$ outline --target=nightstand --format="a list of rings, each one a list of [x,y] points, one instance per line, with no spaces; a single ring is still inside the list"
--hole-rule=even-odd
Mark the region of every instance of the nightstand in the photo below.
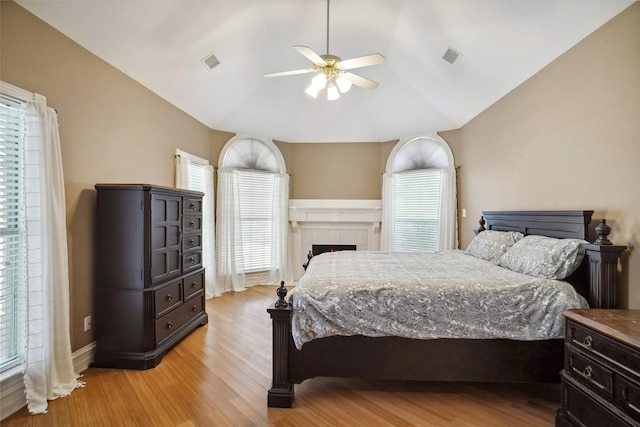
[[[561,399],[561,406],[556,415],[556,426],[640,426],[640,310],[598,309],[584,309],[582,310],[570,310],[564,313],[566,319],[564,368],[562,372]]]

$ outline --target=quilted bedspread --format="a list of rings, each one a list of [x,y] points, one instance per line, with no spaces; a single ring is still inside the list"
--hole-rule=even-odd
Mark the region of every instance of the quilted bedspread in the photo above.
[[[561,314],[564,310],[587,307],[586,301],[567,282],[538,278],[518,273],[459,251],[412,253],[361,251],[343,251],[321,254],[312,259],[306,272],[289,296],[293,307],[292,325],[294,341],[298,349],[313,339],[335,335],[394,336],[419,339],[446,338],[537,340],[564,337],[564,320]]]

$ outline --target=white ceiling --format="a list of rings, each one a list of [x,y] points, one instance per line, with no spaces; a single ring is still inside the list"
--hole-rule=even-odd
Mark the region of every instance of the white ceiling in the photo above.
[[[211,128],[291,142],[327,142],[386,141],[414,134],[459,128],[625,8],[634,1],[602,0],[332,0],[330,10],[330,53],[345,59],[380,52],[388,62],[352,71],[381,85],[371,92],[355,86],[338,100],[314,99],[304,93],[312,75],[306,74],[265,79],[263,73],[306,68],[312,64],[291,46],[306,45],[319,54],[326,53],[326,0],[144,0],[136,1],[74,0],[21,1],[16,2],[90,51]],[[441,58],[449,46],[464,55],[452,65]],[[219,66],[210,71],[200,60],[212,53],[221,61]]]

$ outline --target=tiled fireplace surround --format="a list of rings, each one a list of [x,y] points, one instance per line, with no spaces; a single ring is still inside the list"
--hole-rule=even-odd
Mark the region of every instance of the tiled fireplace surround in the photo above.
[[[301,277],[304,271],[302,265],[306,262],[308,253],[312,248],[312,244],[333,244],[356,245],[358,250],[378,250],[380,246],[381,200],[333,199],[289,199],[289,219],[291,227],[291,234],[290,249],[293,274],[295,282]]]

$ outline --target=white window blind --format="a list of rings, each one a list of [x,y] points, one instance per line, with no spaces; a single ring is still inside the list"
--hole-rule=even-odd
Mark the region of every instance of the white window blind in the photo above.
[[[395,245],[396,251],[435,251],[437,247],[438,229],[440,206],[440,180],[441,174],[439,170],[418,170],[396,174],[394,199],[395,220],[394,225]]]
[[[189,189],[195,191],[199,191],[204,193],[206,188],[205,181],[206,165],[190,162],[188,171],[189,179]]]
[[[22,362],[24,354],[25,297],[26,263],[26,230],[23,167],[24,169],[24,122],[25,106],[22,102],[0,94],[0,372],[12,367]]]
[[[274,253],[273,216],[273,205],[274,201],[275,179],[273,174],[265,172],[249,170],[238,170],[238,198],[240,215],[242,242],[242,256],[245,272],[256,272],[270,270],[275,262],[272,258]]]

